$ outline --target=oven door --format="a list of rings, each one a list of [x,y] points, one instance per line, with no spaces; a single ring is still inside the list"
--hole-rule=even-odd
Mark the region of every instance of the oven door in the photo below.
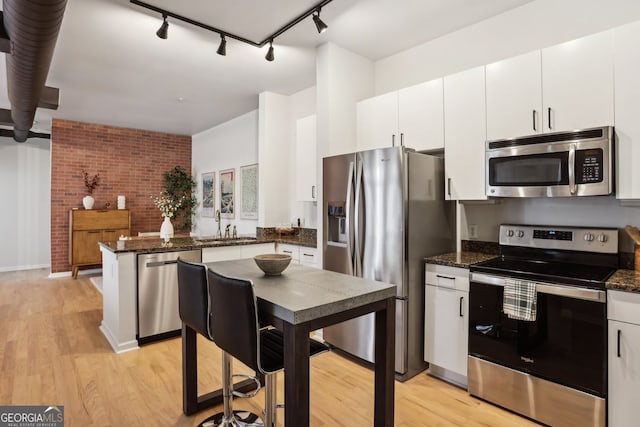
[[[606,312],[606,295],[604,291],[557,285],[537,284],[537,319],[533,322],[510,319],[503,313],[503,288],[505,278],[481,273],[472,273],[471,277],[469,301],[469,354],[476,357],[601,397],[606,397],[606,349],[607,343]]]

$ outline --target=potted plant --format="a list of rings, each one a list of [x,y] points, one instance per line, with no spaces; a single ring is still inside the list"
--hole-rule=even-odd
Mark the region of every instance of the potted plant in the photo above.
[[[83,174],[84,184],[87,190],[88,195],[83,198],[83,205],[85,209],[92,209],[95,201],[92,194],[95,189],[99,184],[100,179],[99,174],[95,174],[90,179],[88,172],[83,169],[82,172]]]

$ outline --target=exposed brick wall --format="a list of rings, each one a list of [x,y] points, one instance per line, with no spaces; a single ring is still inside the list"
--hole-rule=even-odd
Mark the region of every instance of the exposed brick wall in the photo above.
[[[69,210],[82,207],[82,199],[87,193],[83,181],[82,169],[86,169],[90,176],[100,173],[100,183],[93,193],[95,200],[94,209],[104,207],[106,202],[110,202],[112,208],[116,208],[118,195],[126,196],[126,206],[131,212],[131,231],[134,236],[140,231],[159,231],[162,220],[161,214],[150,198],[163,190],[162,174],[178,165],[184,167],[187,171],[191,171],[191,136],[179,135],[54,119],[52,125],[51,162],[51,272],[69,271]]]

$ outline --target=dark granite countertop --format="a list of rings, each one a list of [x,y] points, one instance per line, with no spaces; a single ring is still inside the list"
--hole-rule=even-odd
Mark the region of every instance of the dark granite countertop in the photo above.
[[[315,241],[311,241],[303,236],[295,236],[297,235],[287,236],[283,235],[280,239],[273,239],[276,241],[287,244],[292,244],[312,248],[316,248],[317,246]]]
[[[460,252],[452,252],[425,258],[425,263],[454,267],[465,268],[469,268],[470,265],[482,262],[495,258],[498,255],[475,252],[464,251]]]
[[[176,237],[169,239],[168,243],[162,239],[155,237],[133,237],[126,240],[121,240],[109,242],[100,242],[100,246],[115,253],[134,252],[144,253],[199,249],[205,248],[256,244],[265,243],[273,243],[276,239],[267,239],[263,238],[259,239],[249,237],[233,239],[228,239],[216,240],[212,238]]]
[[[635,270],[619,269],[607,280],[606,285],[606,289],[619,290],[633,292],[640,292],[640,273]]]

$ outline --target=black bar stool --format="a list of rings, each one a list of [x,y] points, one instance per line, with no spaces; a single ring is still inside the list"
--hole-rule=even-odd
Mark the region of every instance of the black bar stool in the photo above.
[[[211,329],[211,300],[207,277],[206,265],[193,263],[178,259],[177,264],[179,303],[179,314],[182,322],[201,335],[209,340],[214,341]],[[224,425],[254,425],[261,426],[262,422],[258,415],[245,411],[236,411],[235,418],[244,424],[221,424]],[[229,390],[233,393],[231,382],[234,375],[231,374],[231,363],[226,364],[223,352],[223,380],[226,386],[225,393]],[[227,409],[226,405],[227,399],[225,394],[225,412],[216,414],[212,417],[208,418],[199,425],[206,427],[220,424],[212,424],[211,420],[222,420]],[[254,397],[260,389],[260,383],[255,377],[240,375],[240,376],[253,379],[257,385],[255,391],[249,394],[234,392],[238,397]]]
[[[208,276],[212,305],[212,333],[215,343],[223,350],[223,376],[231,371],[224,366],[230,366],[231,357],[236,358],[252,369],[265,375],[265,426],[274,427],[276,423],[276,389],[275,374],[284,369],[283,334],[275,329],[260,329],[258,321],[257,304],[252,281],[227,277],[208,269]],[[233,420],[232,404],[231,381],[225,376],[223,391],[225,414],[221,425],[242,425]],[[310,356],[326,351],[329,347],[310,338]]]

